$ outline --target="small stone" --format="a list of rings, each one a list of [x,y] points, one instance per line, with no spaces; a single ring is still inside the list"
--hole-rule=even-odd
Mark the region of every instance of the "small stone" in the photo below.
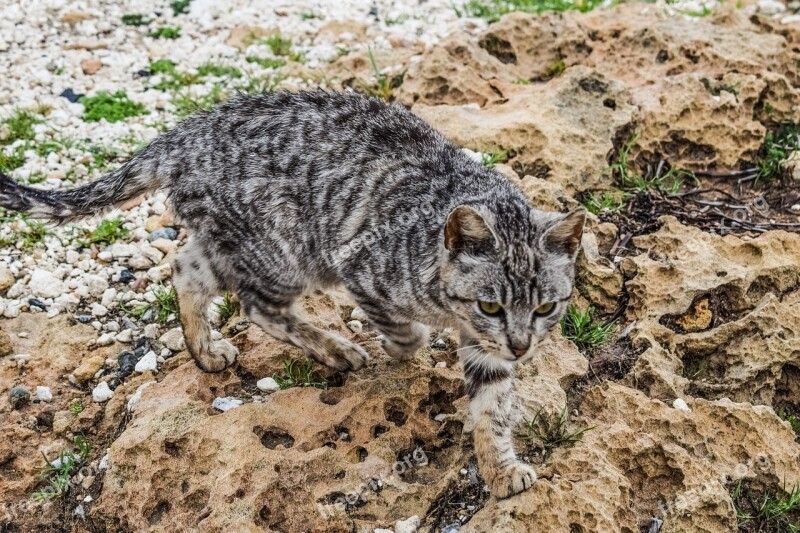
[[[350,315],[351,320],[355,320],[363,322],[368,320],[367,314],[359,307],[356,307],[351,313],[351,317]]]
[[[443,339],[439,338],[437,338],[432,344],[431,346],[433,349],[442,350],[447,348],[447,344]]]
[[[100,317],[106,316],[108,313],[108,309],[101,304],[97,303],[93,303],[91,306],[91,312],[93,316]]]
[[[78,383],[84,383],[92,379],[97,372],[103,367],[105,360],[103,356],[94,356],[82,361],[78,368],[75,369],[72,374]]]
[[[227,397],[216,397],[212,403],[212,407],[221,411],[224,412],[237,407],[244,403],[240,400],[235,398]]]
[[[87,58],[80,61],[80,65],[83,72],[88,75],[92,75],[98,72],[102,66],[102,62],[96,58]]]
[[[32,272],[28,285],[31,292],[36,296],[44,298],[54,298],[60,296],[64,291],[64,286],[63,282],[51,273],[45,270],[37,269]]]
[[[61,92],[59,96],[66,98],[70,103],[76,103],[86,94],[80,93],[75,93],[72,88],[68,88]]]
[[[148,371],[157,372],[157,357],[156,352],[150,351],[142,357],[136,364],[134,368],[136,372],[143,373]]]
[[[81,323],[86,324],[90,323],[92,321],[92,317],[89,315],[76,315],[76,320]]]
[[[85,519],[85,512],[84,508],[82,504],[79,504],[73,511],[73,516],[79,519]]]
[[[257,388],[262,391],[267,392],[274,392],[280,390],[280,387],[276,381],[271,377],[267,377],[259,380],[256,384]]]
[[[109,287],[108,281],[103,277],[90,274],[83,276],[82,280],[85,284],[91,296],[98,297],[102,295]]]
[[[51,402],[53,397],[50,388],[43,386],[36,386],[36,397],[40,400],[46,402]]]
[[[185,339],[181,328],[173,328],[162,335],[158,340],[167,348],[174,352],[179,352],[186,349]]]
[[[16,386],[11,389],[9,395],[9,402],[11,405],[12,409],[18,409],[25,405],[30,399],[30,394],[28,390],[20,386]]]
[[[459,472],[462,476],[466,476],[468,474],[468,470],[464,468],[461,468]]]
[[[149,339],[157,339],[159,335],[160,329],[159,324],[149,324],[144,327],[144,336]]]
[[[447,363],[443,361],[442,361],[435,363],[435,368],[447,368]]]
[[[394,533],[393,530],[380,528],[375,528],[374,531],[374,533]]]
[[[111,333],[103,333],[96,341],[97,346],[109,346],[115,343],[115,336]]]
[[[161,228],[151,232],[147,237],[148,241],[152,242],[158,239],[166,239],[170,241],[173,241],[177,239],[177,232],[174,228],[166,227],[165,228]]]
[[[143,355],[140,356],[133,352],[126,351],[121,353],[117,357],[117,363],[118,369],[117,374],[120,379],[124,378],[131,374],[135,369],[136,365]]]
[[[157,239],[152,242],[152,247],[156,249],[165,254],[174,253],[177,249],[177,244],[173,241],[165,239]]]
[[[441,533],[455,533],[459,531],[460,531],[461,524],[457,522],[448,525],[443,528],[442,527]]]
[[[122,283],[129,283],[135,280],[135,277],[131,271],[126,269],[123,269],[119,274],[119,281]]]
[[[112,397],[114,393],[109,387],[108,382],[101,382],[93,389],[92,393],[92,397],[93,401],[97,403],[101,403],[107,401]]]
[[[363,331],[363,325],[361,321],[357,320],[352,320],[347,323],[348,328],[355,333],[359,333]]]
[[[15,282],[15,277],[13,273],[9,269],[5,268],[0,268],[0,291],[4,291],[11,287]]]
[[[11,355],[14,351],[9,335],[4,331],[0,328],[0,357]]]
[[[405,520],[400,520],[396,522],[395,527],[395,533],[416,533],[420,525],[420,521],[419,516],[415,515]]]
[[[47,310],[48,306],[47,304],[36,298],[29,298],[28,303],[29,307],[34,307],[43,310]]]
[[[115,341],[123,343],[130,343],[132,340],[132,329],[126,328],[115,335]]]
[[[673,408],[687,412],[691,412],[691,410],[687,403],[682,399],[678,398],[673,401],[672,408],[673,406]]]

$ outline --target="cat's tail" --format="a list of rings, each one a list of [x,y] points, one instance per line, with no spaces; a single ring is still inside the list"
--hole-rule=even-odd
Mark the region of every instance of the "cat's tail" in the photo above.
[[[91,183],[67,190],[59,191],[48,191],[29,187],[18,184],[12,178],[0,173],[0,207],[10,210],[30,213],[33,217],[45,219],[61,223],[96,215],[108,210],[142,194],[162,187],[163,183],[158,174],[158,147],[153,143],[138,154],[114,171]]]

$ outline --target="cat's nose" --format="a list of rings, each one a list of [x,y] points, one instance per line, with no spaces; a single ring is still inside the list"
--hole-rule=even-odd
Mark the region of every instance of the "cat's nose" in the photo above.
[[[514,354],[516,358],[520,358],[524,356],[528,351],[530,346],[526,346],[528,347],[520,348],[511,348],[512,353]]]

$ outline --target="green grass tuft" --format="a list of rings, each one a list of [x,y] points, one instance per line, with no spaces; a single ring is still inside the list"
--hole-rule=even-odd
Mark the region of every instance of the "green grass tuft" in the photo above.
[[[231,78],[241,78],[242,74],[240,70],[234,67],[208,62],[198,67],[198,74],[203,77],[211,75],[211,76]]]
[[[170,7],[172,8],[174,17],[179,15],[189,13],[190,0],[175,0],[170,3]]]
[[[236,315],[239,309],[239,305],[233,300],[233,296],[229,293],[226,292],[223,296],[223,302],[216,304],[220,317],[221,323],[226,324],[232,317]]]
[[[174,287],[167,287],[161,284],[154,291],[155,301],[148,304],[143,304],[133,307],[122,307],[122,311],[127,315],[152,322],[167,323],[172,315],[178,315],[178,301],[177,294]]]
[[[68,409],[72,414],[76,416],[80,414],[85,409],[83,403],[78,399],[72,399],[68,406]]]
[[[653,175],[648,169],[648,174],[642,174],[638,172],[630,157],[631,152],[639,137],[638,132],[634,132],[620,148],[616,159],[609,167],[610,172],[617,177],[620,186],[624,189],[640,192],[650,192],[657,191],[675,195],[687,182],[698,183],[697,178],[693,172],[683,169],[670,167],[664,173],[660,166]]]
[[[111,218],[102,220],[95,230],[84,229],[84,239],[80,239],[81,246],[88,246],[91,244],[111,244],[124,237],[129,233],[128,229],[123,227],[123,223],[121,215]]]
[[[368,46],[368,57],[370,64],[374,81],[368,83],[359,78],[356,81],[361,87],[364,93],[370,96],[380,98],[386,101],[390,101],[394,98],[393,94],[394,90],[402,84],[403,79],[402,75],[390,77],[380,72],[371,46]]]
[[[608,343],[611,338],[613,331],[613,323],[604,325],[595,319],[595,312],[594,308],[590,306],[585,310],[581,310],[574,305],[570,305],[567,310],[561,322],[561,331],[563,336],[573,342],[582,350],[588,350],[602,346]]]
[[[502,164],[508,162],[509,158],[509,152],[505,150],[500,149],[495,151],[489,152],[485,152],[481,153],[481,163],[486,166],[491,168],[497,164]]]
[[[800,129],[796,123],[790,122],[783,122],[773,131],[768,131],[761,149],[758,162],[758,176],[757,181],[762,180],[768,182],[783,175],[787,163],[800,148]]]
[[[69,491],[71,478],[87,461],[92,447],[90,441],[79,435],[74,437],[74,449],[63,451],[59,454],[57,466],[54,466],[44,453],[45,465],[41,480],[47,484],[46,488],[33,493],[33,498],[38,501],[45,501],[65,495]]]
[[[788,489],[785,484],[779,491],[770,491],[764,490],[760,495],[755,493],[747,484],[740,480],[734,489],[731,495],[736,513],[739,530],[745,532],[774,533],[800,533],[800,485],[796,485],[792,489]]]
[[[207,110],[222,102],[227,99],[228,95],[220,85],[214,85],[211,91],[205,95],[196,97],[192,96],[188,89],[175,95],[172,102],[176,109],[176,114],[181,117],[186,116],[198,111]]]
[[[124,25],[138,27],[147,25],[152,21],[144,16],[146,15],[138,13],[133,13],[131,14],[126,14],[121,17],[121,20]]]
[[[588,211],[596,215],[603,213],[612,213],[621,211],[624,208],[626,200],[626,194],[622,191],[605,191],[601,193],[592,192],[587,195],[582,202]]]
[[[288,359],[284,361],[284,368],[282,374],[273,374],[273,378],[278,384],[281,389],[286,389],[294,387],[313,387],[323,389],[327,389],[328,383],[324,378],[318,375],[314,368],[314,362],[309,359],[303,361]]]
[[[559,414],[555,416],[549,416],[542,406],[535,414],[532,420],[524,420],[525,430],[520,438],[532,442],[539,449],[543,450],[545,456],[553,449],[564,445],[573,444],[582,440],[584,434],[594,428],[588,427],[576,429],[572,431],[568,430],[569,424],[568,408],[566,404]]]
[[[172,39],[170,40],[178,39],[181,35],[181,28],[179,27],[163,26],[149,33],[150,37],[158,39]]]
[[[282,58],[261,58],[253,56],[249,56],[246,58],[247,62],[257,64],[264,68],[278,69],[286,65],[286,60]]]
[[[453,5],[457,16],[461,17],[466,16],[482,18],[490,23],[498,21],[505,14],[516,11],[528,13],[539,14],[550,11],[561,12],[571,10],[586,12],[590,11],[601,5],[604,0],[469,0],[460,7]]]
[[[263,44],[267,45],[275,56],[290,56],[292,53],[292,40],[288,38],[285,38],[278,34],[277,35],[271,36],[261,41]]]
[[[559,77],[563,74],[566,69],[566,63],[562,60],[560,60],[550,65],[545,69],[544,76],[545,79],[550,79],[554,78]]]
[[[96,96],[90,97],[82,97],[80,101],[84,106],[84,120],[87,122],[96,122],[104,119],[109,122],[118,122],[126,119],[130,117],[147,114],[147,111],[142,104],[131,101],[124,91],[118,91],[113,94],[106,92],[99,92]]]

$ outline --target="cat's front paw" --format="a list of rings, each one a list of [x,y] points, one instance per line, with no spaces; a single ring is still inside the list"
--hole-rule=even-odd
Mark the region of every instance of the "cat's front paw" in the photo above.
[[[504,469],[499,471],[494,479],[489,480],[489,483],[492,495],[499,499],[506,498],[529,489],[533,485],[537,478],[535,471],[532,467],[521,462],[517,462]]]

